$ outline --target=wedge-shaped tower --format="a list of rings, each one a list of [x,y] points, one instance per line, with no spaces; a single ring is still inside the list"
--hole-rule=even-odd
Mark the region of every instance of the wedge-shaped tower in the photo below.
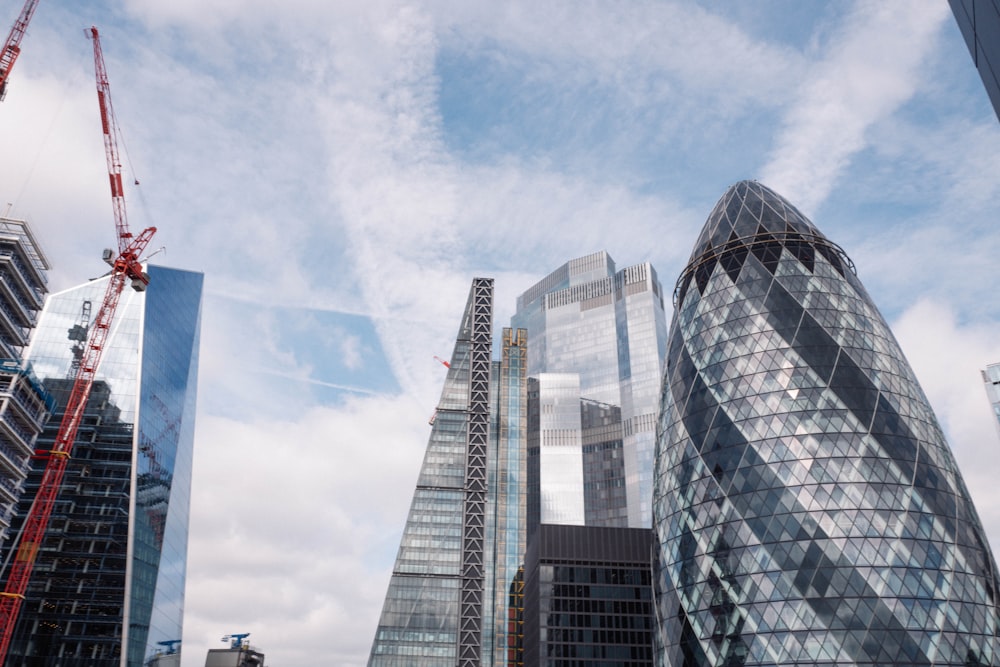
[[[437,411],[369,659],[369,667],[479,667],[482,656],[485,579],[488,451],[490,408],[491,343],[493,279],[474,279]]]
[[[743,181],[729,188],[712,212],[677,285],[662,402],[654,493],[655,577],[661,658],[666,665],[997,665],[997,571],[981,525],[936,418],[890,330],[862,286],[848,257],[787,201],[759,183]]]

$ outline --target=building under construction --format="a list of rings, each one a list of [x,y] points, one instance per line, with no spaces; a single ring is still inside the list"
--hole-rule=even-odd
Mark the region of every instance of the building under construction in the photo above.
[[[22,352],[36,323],[45,300],[48,263],[26,221],[0,217],[0,543],[6,539],[14,509],[23,490],[30,457],[34,452],[35,441],[54,406],[28,366],[22,362]]]

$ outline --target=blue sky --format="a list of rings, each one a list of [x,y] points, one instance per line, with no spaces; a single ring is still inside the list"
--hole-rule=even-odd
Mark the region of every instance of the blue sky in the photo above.
[[[669,292],[717,198],[736,180],[756,177],[794,202],[854,260],[861,278],[897,334],[950,438],[994,545],[1000,545],[997,439],[977,370],[1000,358],[1000,305],[995,295],[995,261],[1000,254],[1000,127],[945,1],[817,2],[420,1],[110,0],[86,3],[42,0],[0,110],[0,201],[31,222],[52,263],[51,287],[58,290],[102,273],[99,250],[112,244],[112,223],[86,27],[99,26],[116,109],[139,186],[126,192],[133,227],[158,226],[156,263],[206,272],[184,666],[196,666],[225,633],[248,632],[276,666],[365,664],[444,372],[433,356],[449,356],[471,277],[485,274],[497,280],[497,325],[508,322],[517,294],[570,258],[606,248],[621,266],[651,260]],[[0,21],[14,21],[20,1],[2,3]]]

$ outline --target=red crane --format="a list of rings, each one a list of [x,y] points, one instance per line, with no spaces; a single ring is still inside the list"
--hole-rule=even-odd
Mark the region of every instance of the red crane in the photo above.
[[[0,102],[6,96],[7,80],[15,62],[20,53],[20,44],[39,0],[26,0],[20,15],[12,27],[0,55]]]
[[[36,496],[25,520],[18,548],[7,578],[5,590],[0,595],[0,664],[5,664],[12,635],[37,554],[45,535],[47,526],[85,409],[123,289],[128,279],[137,291],[144,290],[150,279],[141,266],[140,258],[155,232],[155,227],[148,227],[136,238],[129,232],[122,186],[121,168],[117,146],[117,127],[111,102],[110,91],[97,29],[92,27],[97,90],[111,190],[118,243],[118,257],[107,257],[112,268],[104,298],[91,325],[86,345],[54,444],[50,453]]]

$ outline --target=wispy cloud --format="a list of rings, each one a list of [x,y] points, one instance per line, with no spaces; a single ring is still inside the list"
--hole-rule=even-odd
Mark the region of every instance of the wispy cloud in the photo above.
[[[284,371],[266,368],[249,369],[256,372],[283,378],[299,382],[316,385],[363,395],[376,396],[384,395],[384,392],[376,391],[369,388],[348,385],[319,379],[306,375]]]
[[[762,179],[796,203],[807,215],[816,211],[836,184],[838,178],[851,159],[868,145],[867,130],[875,123],[885,118],[913,95],[920,83],[920,65],[936,42],[937,34],[946,20],[951,20],[945,3],[925,3],[909,6],[905,12],[890,4],[864,1],[856,4],[853,12],[831,38],[831,43],[820,51],[821,58],[816,66],[807,70],[800,84],[800,92],[786,113],[781,132],[768,162],[762,169]]]
[[[994,172],[997,130],[968,115],[958,89],[941,117],[940,93],[922,63],[948,60],[980,87],[958,37],[939,28],[949,20],[945,3],[827,5],[821,10],[797,10],[794,26],[775,12],[754,21],[687,2],[414,2],[316,3],[309,0],[178,0],[168,3],[126,0],[112,21],[85,3],[41,5],[0,122],[0,198],[31,217],[54,264],[53,285],[59,289],[95,274],[112,229],[88,46],[78,26],[101,25],[116,104],[146,194],[128,193],[135,226],[158,224],[164,264],[206,271],[184,667],[194,666],[225,632],[250,631],[275,664],[296,667],[333,654],[330,662],[351,667],[364,665],[444,372],[431,355],[448,357],[473,275],[497,277],[496,325],[506,324],[517,293],[570,257],[605,248],[622,264],[652,259],[668,291],[715,199],[735,179],[759,176],[810,213],[834,201],[816,222],[856,258],[887,311],[901,314],[927,293],[934,308],[914,310],[901,320],[905,348],[925,317],[948,325],[935,334],[992,355],[982,341],[1000,334],[990,289],[999,235],[988,223],[999,202]],[[959,451],[981,448],[956,406],[935,399],[964,381],[942,368],[926,373],[918,350],[910,354]],[[872,186],[861,207],[840,210],[859,183]],[[940,185],[940,196],[906,197],[927,190],[925,177]],[[955,264],[970,272],[962,289]],[[937,310],[946,297],[954,317]]]

